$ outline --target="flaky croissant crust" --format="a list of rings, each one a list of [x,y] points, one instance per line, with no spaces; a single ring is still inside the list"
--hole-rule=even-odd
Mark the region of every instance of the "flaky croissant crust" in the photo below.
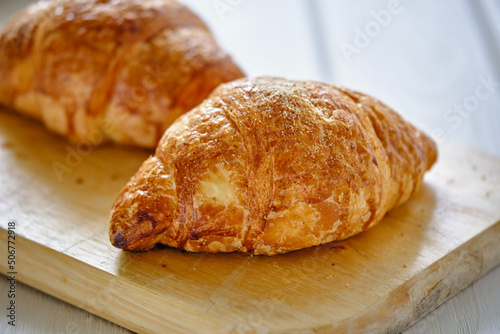
[[[381,102],[367,95],[343,88],[315,82],[297,82],[274,78],[239,79],[220,86],[200,105],[181,117],[166,131],[157,148],[155,156],[149,158],[119,195],[113,207],[110,229],[111,242],[117,247],[129,250],[147,250],[159,243],[191,251],[222,252],[238,251],[254,254],[277,254],[347,238],[376,225],[388,210],[406,201],[420,186],[424,173],[436,160],[436,148],[434,142]]]
[[[6,25],[0,37],[0,103],[42,120],[49,129],[73,140],[98,144],[104,140],[150,148],[155,147],[165,130],[177,117],[200,103],[217,85],[243,76],[242,72],[218,46],[204,23],[184,5],[172,0],[55,0],[37,2],[15,16]]]

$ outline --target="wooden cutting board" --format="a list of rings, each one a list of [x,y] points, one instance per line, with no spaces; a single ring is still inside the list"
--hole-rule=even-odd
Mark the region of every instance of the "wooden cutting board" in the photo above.
[[[400,332],[485,273],[500,262],[500,160],[451,143],[441,144],[439,162],[426,177],[423,188],[406,204],[390,212],[377,227],[348,240],[272,257],[237,254],[207,254],[185,253],[175,249],[160,249],[145,253],[124,252],[112,247],[108,240],[108,223],[110,207],[119,191],[151,152],[125,148],[72,146],[34,122],[2,110],[0,114],[0,226],[1,273],[7,273],[7,224],[11,219],[16,221],[16,271],[18,280],[137,332],[191,333],[289,333]]]

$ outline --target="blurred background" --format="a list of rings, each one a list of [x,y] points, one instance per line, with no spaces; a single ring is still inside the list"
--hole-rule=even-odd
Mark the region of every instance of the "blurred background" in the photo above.
[[[391,106],[415,124],[434,136],[439,141],[454,140],[493,154],[500,155],[500,0],[459,1],[363,0],[350,1],[332,0],[290,0],[286,1],[242,0],[224,0],[208,1],[184,0],[201,16],[206,20],[222,44],[250,76],[273,75],[294,79],[315,80],[343,85],[375,96]]]
[[[205,20],[222,46],[250,76],[270,75],[293,79],[314,80],[338,84],[373,95],[387,104],[439,141],[453,140],[495,155],[500,155],[500,1],[496,0],[420,0],[360,0],[352,1],[328,0],[182,0]],[[0,0],[0,25],[12,14],[34,0]]]
[[[500,0],[494,0],[420,0],[352,0],[182,0],[209,24],[218,41],[249,76],[271,75],[291,79],[314,80],[343,85],[375,96],[393,108],[413,123],[433,136],[437,142],[454,141],[500,157]],[[405,332],[407,333],[500,333],[500,269],[498,267]],[[19,333],[44,332],[85,333],[124,333],[128,331],[23,285],[20,289]],[[33,1],[25,0],[0,0],[0,26],[13,14]],[[3,297],[7,284],[1,279],[0,293]],[[0,317],[0,333],[5,327],[5,318]],[[55,321],[61,317],[69,320],[63,322]]]

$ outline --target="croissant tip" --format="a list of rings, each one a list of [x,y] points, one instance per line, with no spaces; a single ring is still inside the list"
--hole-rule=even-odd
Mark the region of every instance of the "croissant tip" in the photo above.
[[[125,249],[128,245],[129,244],[127,239],[124,237],[123,233],[120,232],[112,234],[111,241],[111,242],[113,246],[121,249]]]

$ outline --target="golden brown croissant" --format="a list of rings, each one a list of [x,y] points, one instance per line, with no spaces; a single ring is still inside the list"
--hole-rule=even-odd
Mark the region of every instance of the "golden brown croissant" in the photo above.
[[[33,4],[10,20],[0,37],[0,103],[42,120],[48,128],[73,140],[97,144],[105,140],[151,148],[155,147],[165,130],[177,117],[200,103],[217,85],[243,76],[242,72],[218,46],[204,23],[186,7],[173,0],[116,1],[100,0],[54,0]]]
[[[273,255],[346,238],[376,225],[388,210],[404,202],[419,188],[424,174],[435,162],[437,153],[434,142],[384,104],[369,96],[342,88],[315,82],[297,82],[274,78],[245,79],[220,86],[200,105],[181,117],[166,131],[157,148],[155,156],[148,159],[119,195],[113,207],[110,229],[110,239],[114,246],[128,250],[147,250],[159,243],[191,251],[224,252],[238,251],[247,253]]]

